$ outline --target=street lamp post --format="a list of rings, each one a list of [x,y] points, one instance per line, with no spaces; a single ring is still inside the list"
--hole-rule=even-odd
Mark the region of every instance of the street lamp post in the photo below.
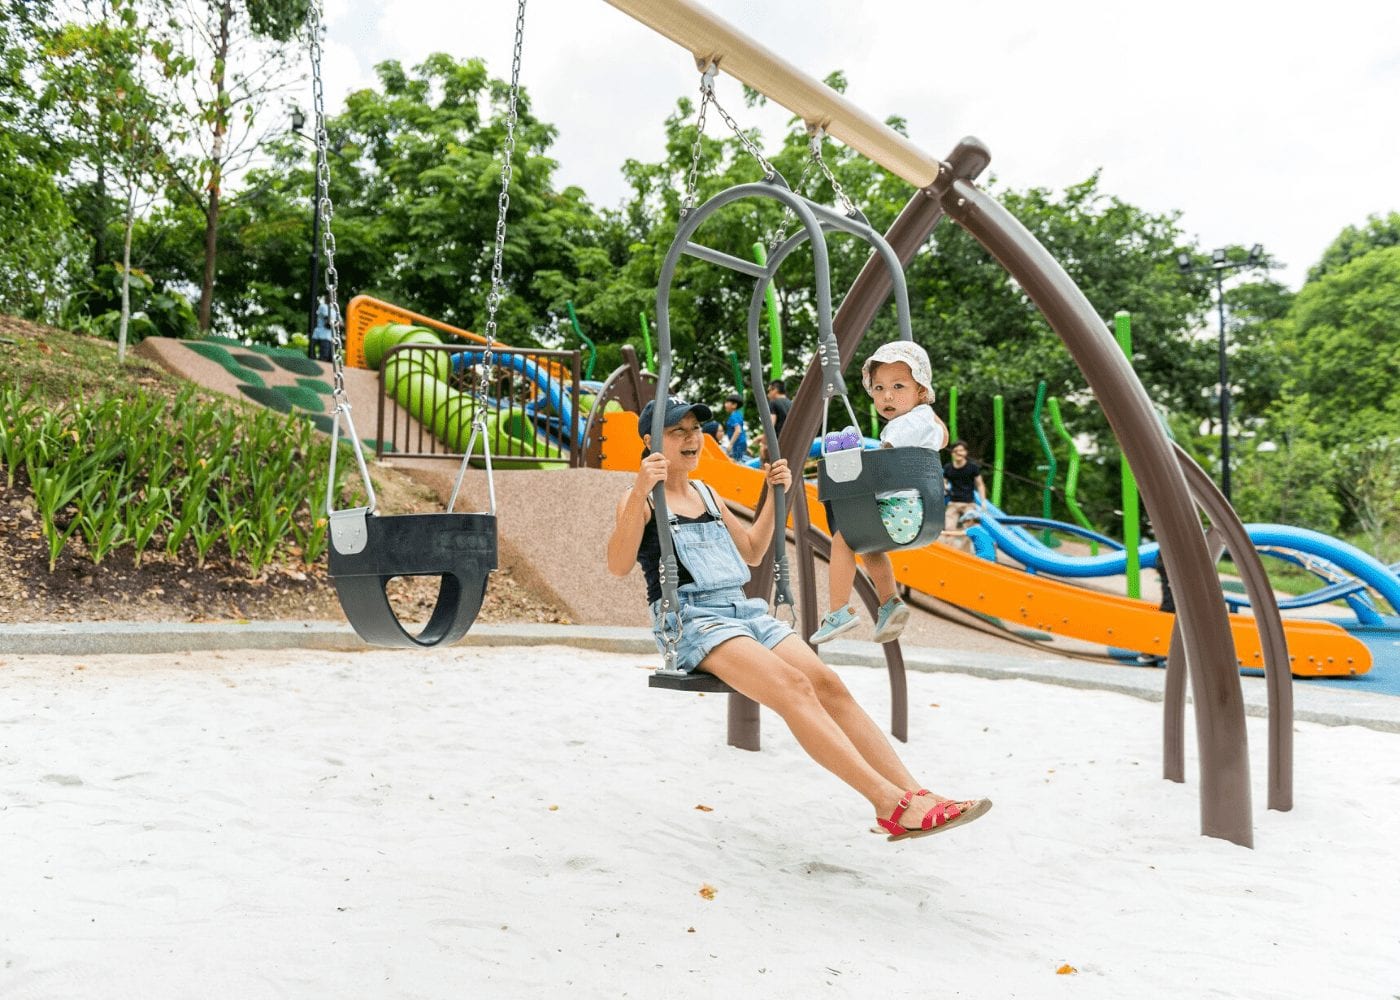
[[[309,257],[309,285],[307,343],[308,358],[317,359],[316,347],[312,336],[316,327],[319,289],[320,224],[321,176],[320,146],[317,142],[314,163],[314,195],[312,205],[312,239]],[[294,109],[291,118],[291,126],[294,133],[304,138],[301,131],[307,121],[300,109]]]
[[[1216,291],[1219,327],[1218,342],[1218,362],[1221,472],[1221,490],[1227,501],[1231,500],[1230,424],[1231,398],[1228,369],[1226,314],[1223,292],[1224,277],[1229,272],[1260,266],[1263,262],[1264,251],[1261,244],[1253,244],[1245,260],[1229,261],[1226,247],[1213,250],[1209,265],[1197,265],[1187,251],[1177,254],[1177,265],[1183,274],[1209,269],[1213,272]]]

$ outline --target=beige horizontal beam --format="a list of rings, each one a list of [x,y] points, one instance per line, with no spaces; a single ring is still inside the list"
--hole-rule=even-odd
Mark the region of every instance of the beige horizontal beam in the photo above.
[[[717,61],[720,70],[748,85],[810,124],[821,126],[826,132],[916,187],[925,187],[937,178],[941,164],[906,138],[739,31],[692,0],[607,0],[608,3],[690,51],[700,68]]]

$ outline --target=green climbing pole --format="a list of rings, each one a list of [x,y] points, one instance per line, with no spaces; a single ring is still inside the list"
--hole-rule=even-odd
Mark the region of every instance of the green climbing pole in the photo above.
[[[1125,548],[1125,569],[1128,597],[1141,598],[1139,500],[1137,484],[1125,455],[1121,462],[1123,537]],[[1114,317],[1115,338],[1131,365],[1133,356],[1130,312],[1118,311]]]
[[[947,423],[950,443],[959,439],[957,414],[958,406],[958,386],[951,386],[948,393],[948,419]]]
[[[574,306],[571,300],[565,303],[572,327],[575,333],[587,347],[588,355],[584,373],[584,377],[591,380],[593,376],[597,351],[594,343],[582,330],[577,318]]]
[[[737,352],[731,350],[729,354],[734,382],[735,391],[742,399],[745,395],[745,388],[741,364]]]
[[[645,312],[641,312],[639,315],[644,347],[644,361],[650,371],[656,372],[656,361],[651,340],[648,318]]]
[[[991,503],[1000,508],[1002,497],[1003,474],[1005,451],[1004,416],[1004,397],[1000,394],[996,394],[993,401],[994,433],[994,464]]]
[[[1092,529],[1091,524],[1078,505],[1076,498],[1080,456],[1072,436],[1068,431],[1063,422],[1057,398],[1050,398],[1047,403],[1048,412],[1053,427],[1056,432],[1067,445],[1068,453],[1065,492],[1065,504],[1074,520],[1083,528]],[[1092,555],[1098,555],[1098,542],[1090,538],[1089,543]]]
[[[1046,473],[1043,491],[1042,510],[1042,517],[1048,520],[1052,518],[1052,494],[1057,471],[1057,463],[1042,424],[1042,417],[1047,391],[1047,383],[1043,379],[1038,383],[1033,413],[1033,423],[1036,434],[1046,458]],[[1059,543],[1051,529],[1047,527],[1041,531],[1041,540],[1047,547],[1057,547]]]
[[[771,281],[765,287],[765,302],[768,320],[770,340],[770,381],[783,378],[784,366],[783,362],[782,337],[776,294]],[[755,242],[752,247],[755,263],[766,267],[766,253],[763,243]]]

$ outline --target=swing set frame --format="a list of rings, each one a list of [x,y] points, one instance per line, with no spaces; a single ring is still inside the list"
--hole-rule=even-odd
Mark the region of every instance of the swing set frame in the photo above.
[[[1168,777],[1178,780],[1182,735],[1180,704],[1188,674],[1193,692],[1199,759],[1201,834],[1253,846],[1251,794],[1243,696],[1226,606],[1219,592],[1214,547],[1224,537],[1250,588],[1269,592],[1253,548],[1245,552],[1232,528],[1240,522],[1228,502],[1178,453],[1157,419],[1146,392],[1104,322],[1061,266],[1014,216],[973,184],[990,161],[990,152],[977,139],[965,137],[944,162],[691,0],[605,0],[615,8],[673,41],[693,55],[698,70],[720,69],[913,185],[916,192],[884,237],[905,266],[945,215],[973,236],[1023,288],[1065,344],[1099,402],[1137,479],[1172,579],[1178,608],[1168,669],[1168,706],[1164,738]],[[1279,643],[1265,642],[1270,683],[1270,807],[1291,809],[1291,678],[1280,630],[1261,615],[1260,630],[1279,633]],[[893,288],[884,263],[874,253],[845,296],[834,321],[841,370],[846,369],[872,319]],[[817,359],[808,368],[785,422],[780,443],[784,454],[796,454],[812,441],[829,399],[822,391],[823,365]],[[815,623],[815,593],[811,574],[804,574],[803,616]],[[773,570],[766,560],[756,571],[750,593],[768,591]],[[799,544],[807,529],[805,503],[794,504],[793,516]],[[1203,512],[1219,530],[1210,545],[1200,523]],[[666,371],[658,372],[662,392],[666,391]]]

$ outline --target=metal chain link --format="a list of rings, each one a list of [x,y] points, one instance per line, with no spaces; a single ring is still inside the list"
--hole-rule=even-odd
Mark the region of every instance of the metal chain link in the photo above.
[[[476,410],[483,420],[488,397],[490,375],[494,361],[493,351],[497,327],[496,314],[503,295],[503,256],[506,234],[506,220],[510,202],[509,189],[513,174],[513,159],[518,111],[519,85],[526,0],[518,0],[506,124],[506,138],[503,148],[503,157],[493,260],[491,275],[491,288],[487,297],[488,316],[485,330],[486,344],[482,357],[476,393]]]
[[[330,325],[332,334],[333,397],[338,409],[349,409],[344,380],[344,350],[343,323],[338,304],[338,273],[335,263],[336,244],[332,229],[333,205],[329,190],[330,178],[324,95],[321,68],[322,51],[321,46],[322,20],[320,0],[312,0],[308,5],[307,21],[310,34],[316,159],[316,209],[322,232],[323,281],[328,303]]]
[[[702,142],[706,121],[706,114],[708,106],[713,99],[713,82],[718,66],[712,62],[702,73],[700,88],[701,99],[697,116],[695,137],[692,147],[692,158],[687,176],[686,189],[679,217],[685,219],[694,206],[702,148]]]
[[[785,204],[783,214],[769,248],[770,253],[776,251],[788,238],[787,228],[795,216],[792,206]],[[813,164],[813,160],[809,157],[805,162],[795,187],[791,189],[794,194],[802,195]]]
[[[711,102],[724,121],[738,138],[743,146],[761,166],[764,172],[764,179],[770,181],[779,175],[776,169],[730,115],[719,103],[717,99],[712,98]]]
[[[700,87],[701,101],[697,117],[695,139],[692,148],[692,158],[687,178],[686,190],[679,217],[683,220],[693,208],[698,184],[698,175],[702,141],[708,107],[713,106],[725,123],[739,140],[744,148],[762,167],[765,180],[771,181],[780,175],[773,165],[719,102],[714,91],[714,82],[718,69],[718,63],[710,62],[702,73]]]
[[[832,186],[834,192],[848,216],[855,216],[859,213],[853,203],[824,160],[822,154],[822,148],[825,132],[821,127],[817,127],[809,132],[809,150],[811,159],[819,168],[826,179]]]

